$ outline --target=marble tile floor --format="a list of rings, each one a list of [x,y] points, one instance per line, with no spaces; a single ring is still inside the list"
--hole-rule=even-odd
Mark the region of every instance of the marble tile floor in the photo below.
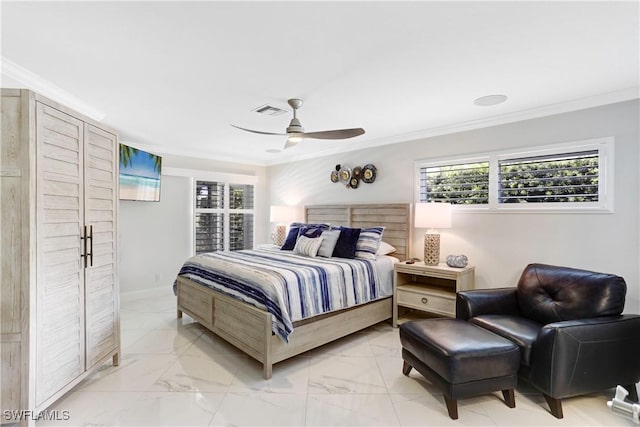
[[[176,319],[175,296],[169,290],[151,297],[123,298],[121,302],[121,330],[123,354],[119,368],[107,364],[50,407],[50,411],[68,411],[69,420],[39,421],[35,425],[92,426],[241,426],[245,425],[270,426],[549,426],[633,426],[631,419],[612,413],[606,404],[613,394],[613,390],[563,401],[565,418],[559,421],[551,415],[542,396],[522,383],[516,391],[516,408],[510,409],[503,402],[500,392],[459,401],[459,419],[455,422],[448,417],[442,394],[414,370],[408,378],[402,375],[398,330],[383,323],[274,366],[273,379],[265,381],[259,364],[188,318]]]

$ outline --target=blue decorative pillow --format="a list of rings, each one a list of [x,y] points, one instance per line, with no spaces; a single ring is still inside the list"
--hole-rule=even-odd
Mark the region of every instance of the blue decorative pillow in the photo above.
[[[284,243],[281,247],[281,250],[293,250],[295,246],[300,229],[301,228],[299,224],[297,226],[293,225],[298,223],[294,223],[290,225],[289,231]]]
[[[288,234],[283,245],[282,244],[281,250],[293,250],[295,246],[300,230],[305,227],[311,227],[325,229],[329,229],[331,225],[327,224],[308,224],[295,222],[290,225]]]
[[[357,242],[355,257],[367,259],[376,259],[376,253],[380,245],[385,227],[376,226],[378,227],[364,228],[362,229]]]
[[[355,259],[356,247],[361,230],[362,229],[358,228],[340,227],[340,234],[333,252],[332,256],[336,257],[345,258]]]
[[[314,238],[318,237],[322,234],[325,229],[320,227],[312,226],[307,226],[301,227],[298,234],[298,239],[302,236],[304,236],[310,238]]]
[[[324,230],[321,235],[322,239],[323,239],[319,249],[317,255],[323,257],[331,257],[333,254],[338,239],[340,235],[340,229],[332,229],[330,230]]]

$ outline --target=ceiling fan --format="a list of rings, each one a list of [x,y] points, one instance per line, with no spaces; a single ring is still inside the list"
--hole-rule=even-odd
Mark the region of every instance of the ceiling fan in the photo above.
[[[277,133],[261,131],[249,129],[234,125],[230,125],[236,128],[245,131],[259,134],[270,135],[287,135],[287,140],[284,149],[286,149],[294,146],[304,139],[318,139],[337,140],[351,138],[364,134],[365,130],[361,128],[357,128],[309,132],[305,132],[297,116],[297,110],[301,107],[303,102],[301,99],[294,98],[287,101],[293,110],[293,117],[286,129],[286,133]]]

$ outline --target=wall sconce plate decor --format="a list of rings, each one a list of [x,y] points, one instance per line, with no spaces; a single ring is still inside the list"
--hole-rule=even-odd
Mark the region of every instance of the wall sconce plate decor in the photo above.
[[[351,176],[351,169],[347,167],[348,168],[341,168],[339,172],[339,175],[340,181],[347,182],[350,180]]]
[[[346,188],[351,188],[355,189],[359,187],[361,181],[369,184],[375,181],[377,173],[376,167],[372,164],[367,164],[363,167],[357,166],[352,169],[348,167],[344,167],[340,164],[337,164],[334,171],[331,172],[330,178],[333,183],[341,182],[345,183]]]
[[[362,180],[366,183],[372,183],[375,181],[376,177],[377,171],[376,167],[372,164],[368,164],[363,167],[362,172]]]

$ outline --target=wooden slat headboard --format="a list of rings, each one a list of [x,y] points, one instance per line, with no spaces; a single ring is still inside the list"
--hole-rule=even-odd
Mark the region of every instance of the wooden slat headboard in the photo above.
[[[332,225],[340,225],[357,228],[363,228],[377,226],[385,226],[382,240],[396,248],[396,252],[390,255],[397,257],[402,261],[411,256],[412,229],[411,216],[411,203],[397,203],[395,204],[366,204],[344,205],[311,205],[305,207],[305,220],[309,223],[328,223]]]

